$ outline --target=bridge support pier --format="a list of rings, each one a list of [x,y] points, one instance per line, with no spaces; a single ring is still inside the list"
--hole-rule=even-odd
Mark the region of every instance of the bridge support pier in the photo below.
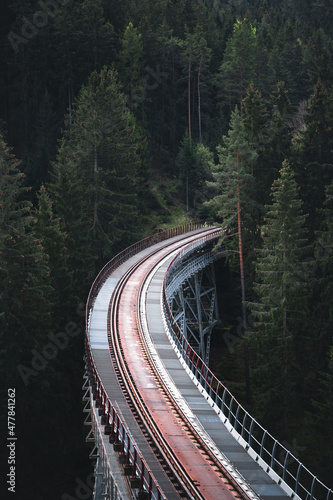
[[[196,350],[207,365],[209,364],[211,337],[213,328],[219,321],[214,264],[211,262],[201,268],[191,258],[180,266],[179,270],[173,278],[173,284],[174,292],[169,298],[170,307],[175,321],[190,344]],[[187,275],[186,269],[189,267],[193,268],[193,272]],[[195,259],[199,258],[195,255]]]
[[[125,479],[122,485],[119,484],[121,477],[122,469],[119,465],[119,471],[116,467],[118,460],[111,455],[111,446],[108,442],[108,432],[101,433],[104,424],[100,423],[102,419],[94,403],[93,392],[89,382],[88,373],[84,373],[84,383],[82,388],[84,391],[83,401],[85,404],[83,411],[86,415],[84,425],[91,427],[85,440],[94,444],[92,451],[90,453],[90,458],[96,461],[93,474],[95,480],[93,485],[89,483],[87,486],[91,487],[94,500],[128,500],[133,497],[130,493],[128,488],[125,484]],[[114,474],[117,474],[117,483],[114,478]],[[113,466],[111,470],[110,464]]]

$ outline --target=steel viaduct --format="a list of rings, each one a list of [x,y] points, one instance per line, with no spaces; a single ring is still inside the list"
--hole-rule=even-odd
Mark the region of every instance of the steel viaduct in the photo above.
[[[290,451],[271,436],[239,403],[208,367],[211,332],[218,319],[213,261],[222,255],[212,250],[221,234],[220,228],[192,224],[163,231],[124,250],[103,268],[92,285],[86,307],[86,371],[84,379],[85,424],[91,426],[86,440],[94,442],[91,457],[96,458],[94,499],[198,499],[217,500],[248,499],[281,500],[286,498],[332,500],[332,492],[305,468]]]

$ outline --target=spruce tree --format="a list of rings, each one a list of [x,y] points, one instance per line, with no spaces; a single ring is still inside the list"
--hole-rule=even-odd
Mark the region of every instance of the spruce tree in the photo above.
[[[333,179],[333,160],[332,156],[333,142],[332,136],[333,120],[333,95],[332,90],[326,87],[320,80],[315,87],[313,95],[311,97],[305,113],[303,126],[294,137],[293,143],[294,147],[295,165],[295,172],[297,181],[300,187],[305,209],[310,216],[310,227],[311,233],[320,226],[320,217],[318,211],[323,205],[325,198],[325,186],[329,185]]]
[[[56,322],[59,322],[58,328],[61,329],[70,307],[69,303],[73,298],[73,291],[71,287],[72,279],[72,272],[69,266],[69,253],[66,245],[67,239],[67,235],[62,231],[60,219],[54,215],[53,205],[46,187],[42,185],[37,195],[38,201],[38,207],[33,211],[37,220],[36,229],[36,235],[43,243],[43,247],[49,259],[50,277],[50,284],[52,287],[52,307],[54,319],[52,326],[56,331]]]
[[[260,156],[260,168],[256,177],[258,194],[258,201],[263,205],[270,203],[270,190],[273,182],[278,176],[282,163],[285,158],[289,158],[291,154],[292,128],[291,124],[292,108],[286,87],[284,82],[278,82],[276,88],[271,97],[273,105],[273,112],[266,131],[265,140],[266,142]]]
[[[256,29],[248,19],[244,18],[243,20],[237,19],[234,25],[232,34],[227,41],[222,63],[216,78],[216,82],[219,89],[219,93],[222,103],[232,109],[237,105],[241,104],[245,96],[246,90],[251,81],[255,81],[256,73]]]
[[[232,113],[228,136],[223,138],[223,145],[218,146],[219,163],[212,168],[213,181],[206,183],[217,194],[205,204],[213,210],[222,223],[228,235],[237,235],[241,291],[242,315],[242,324],[244,336],[245,360],[247,392],[247,399],[250,403],[249,367],[246,334],[247,329],[244,263],[244,237],[246,246],[253,230],[253,219],[255,206],[254,197],[254,180],[251,170],[257,155],[250,147],[246,139],[245,131],[238,108]],[[230,251],[236,251],[233,247]]]
[[[44,390],[48,388],[49,378],[44,370],[49,363],[44,358],[37,357],[48,342],[47,333],[52,324],[52,293],[48,257],[41,241],[37,236],[35,215],[32,210],[32,203],[26,200],[28,190],[24,185],[24,175],[20,170],[20,163],[14,156],[0,134],[0,375],[2,380],[1,403],[8,398],[8,388],[15,388],[16,394],[15,419],[16,420],[15,435],[19,437],[17,443],[17,470],[22,470],[22,481],[24,485],[26,465],[29,460],[25,454],[27,449],[31,449],[31,441],[37,436],[33,429],[34,423],[38,421],[38,433],[43,426],[39,421],[41,414],[45,415]],[[20,492],[21,480],[16,486]]]
[[[143,59],[143,47],[141,34],[139,33],[138,28],[134,27],[131,21],[126,28],[121,42],[122,46],[119,55],[119,75],[123,85],[124,91],[128,98],[129,105],[132,112],[142,110],[144,98],[143,73],[144,72]]]
[[[26,350],[38,343],[45,327],[50,319],[50,291],[48,257],[40,239],[36,236],[36,226],[37,220],[32,212],[32,203],[24,199],[28,190],[24,185],[24,174],[19,170],[20,162],[16,159],[0,134],[0,278],[1,282],[0,311],[4,313],[0,318],[2,343],[7,353],[8,371],[6,375],[10,378]]]
[[[81,89],[71,120],[67,125],[59,149],[57,159],[54,166],[55,172],[54,180],[50,186],[56,216],[60,217],[63,225],[62,230],[67,233],[67,244],[70,256],[70,266],[74,273],[73,278],[77,286],[90,285],[97,269],[118,250],[131,243],[138,235],[140,227],[137,196],[139,189],[139,180],[144,181],[143,160],[145,143],[132,115],[128,109],[114,70],[103,69],[100,73],[93,72],[86,86]]]
[[[282,166],[279,176],[274,182],[271,190],[272,204],[266,207],[265,222],[261,230],[262,247],[258,252],[254,289],[258,297],[257,302],[249,304],[255,319],[255,330],[251,335],[251,342],[256,349],[257,357],[254,373],[256,403],[260,417],[266,424],[274,425],[274,432],[288,432],[289,412],[294,400],[293,387],[295,380],[295,347],[298,341],[297,337],[301,332],[303,336],[303,343],[307,343],[305,333],[302,329],[306,300],[308,293],[308,279],[304,254],[307,243],[305,226],[306,216],[302,211],[302,206],[293,172],[286,160]]]

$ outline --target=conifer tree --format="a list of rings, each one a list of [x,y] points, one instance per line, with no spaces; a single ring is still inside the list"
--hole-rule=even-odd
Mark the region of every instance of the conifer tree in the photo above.
[[[242,316],[242,323],[244,335],[246,337],[247,326],[246,309],[245,303],[246,299],[245,288],[244,263],[244,244],[243,240],[251,234],[253,223],[253,217],[255,204],[254,199],[254,179],[251,173],[253,160],[255,161],[257,154],[250,147],[246,139],[245,131],[238,108],[232,113],[228,136],[223,137],[223,144],[218,147],[219,162],[212,170],[213,181],[208,181],[208,185],[217,194],[205,204],[213,210],[222,223],[228,233],[237,235],[241,290]],[[250,390],[247,342],[244,338],[247,393],[247,399],[250,403]]]
[[[198,136],[200,143],[202,140],[202,116],[203,92],[205,89],[209,75],[208,68],[211,56],[211,49],[208,48],[204,33],[202,26],[197,25],[192,33],[186,28],[186,36],[183,45],[183,57],[185,64],[184,72],[186,72],[187,86],[187,104],[188,126],[188,134],[191,141],[192,135],[193,123],[197,122],[198,126]]]
[[[52,295],[52,307],[54,320],[52,326],[55,331],[56,327],[55,321],[60,320],[59,329],[63,327],[64,319],[69,308],[69,300],[73,300],[73,290],[71,289],[72,273],[68,265],[69,259],[68,249],[66,245],[67,235],[62,231],[60,218],[54,216],[53,205],[46,187],[42,185],[37,195],[38,201],[38,207],[34,210],[37,221],[36,228],[36,234],[43,243],[43,247],[49,259],[50,277],[50,284],[53,288]]]
[[[182,141],[180,150],[177,159],[177,165],[179,169],[179,174],[185,196],[185,203],[187,211],[192,208],[197,208],[198,203],[204,201],[205,191],[205,181],[209,178],[213,162],[213,156],[209,148],[200,143],[197,143],[189,139],[188,133],[186,133]]]
[[[294,138],[295,170],[296,178],[301,190],[301,195],[305,205],[306,210],[310,216],[311,232],[319,227],[320,223],[320,218],[317,210],[322,207],[325,199],[324,189],[333,180],[333,160],[332,156],[333,142],[332,136],[333,122],[333,95],[332,90],[326,87],[319,81],[315,87],[314,92],[309,102],[304,118],[304,126]]]
[[[131,111],[142,109],[142,106],[144,98],[143,75],[143,50],[142,37],[137,28],[134,27],[131,21],[126,28],[121,43],[122,43],[122,47],[119,53],[119,75],[122,82],[125,94],[128,96],[128,100]]]
[[[0,136],[0,270],[1,281],[0,310],[4,314],[1,318],[1,333],[3,341],[13,357],[13,368],[17,365],[18,360],[23,349],[33,345],[36,339],[30,334],[34,331],[38,332],[37,324],[45,325],[48,320],[50,312],[49,294],[51,289],[49,285],[49,274],[48,259],[40,240],[36,237],[36,219],[31,212],[32,204],[22,197],[29,191],[23,184],[25,175],[19,170],[20,163],[14,156],[6,144],[2,136]],[[22,343],[21,349],[16,351],[17,341]]]
[[[237,19],[234,25],[232,34],[228,39],[222,63],[219,70],[216,81],[218,87],[221,100],[224,105],[226,104],[232,109],[237,105],[241,105],[247,88],[251,81],[255,81],[256,71],[256,29],[248,19],[244,18],[243,20]]]
[[[252,81],[246,90],[246,95],[243,101],[243,111],[244,109],[243,119],[244,127],[248,141],[252,148],[258,152],[262,149],[266,141],[265,132],[267,125],[267,120],[268,114],[262,99],[260,91],[254,86]]]
[[[256,278],[254,288],[258,298],[258,302],[249,304],[255,319],[255,330],[251,335],[251,341],[256,348],[257,358],[254,374],[256,385],[256,401],[259,413],[264,422],[275,422],[275,432],[288,432],[288,413],[292,403],[292,384],[295,380],[293,370],[295,366],[295,352],[296,338],[301,329],[306,300],[308,293],[304,254],[307,243],[305,225],[306,217],[303,213],[294,174],[286,160],[281,167],[279,178],[274,181],[271,191],[272,204],[268,206],[264,224],[261,230],[262,240],[262,247],[259,251],[256,267]],[[303,331],[303,342],[305,342],[305,332]]]
[[[323,208],[319,211],[322,218],[322,222],[320,227],[315,233],[315,256],[318,266],[316,269],[316,282],[314,292],[312,308],[316,333],[312,347],[315,360],[316,369],[321,370],[326,369],[327,355],[327,348],[332,344],[333,314],[333,310],[331,297],[333,292],[333,182],[325,189],[325,200]]]
[[[289,158],[291,154],[292,126],[291,125],[292,108],[284,82],[278,82],[276,88],[271,97],[273,105],[273,113],[271,119],[267,124],[267,127],[262,135],[265,143],[260,153],[258,168],[256,179],[258,202],[262,205],[268,204],[270,200],[269,196],[271,187],[273,182],[277,177],[282,164],[285,158]]]
[[[144,150],[144,141],[133,117],[127,107],[115,71],[104,68],[100,73],[93,72],[86,86],[81,89],[72,118],[72,123],[68,123],[61,142],[55,167],[55,179],[50,187],[56,215],[60,217],[63,225],[62,229],[68,234],[67,241],[75,283],[88,286],[96,272],[95,263],[100,267],[116,250],[128,245],[139,230],[139,218],[137,196],[139,179],[143,180],[142,161]]]

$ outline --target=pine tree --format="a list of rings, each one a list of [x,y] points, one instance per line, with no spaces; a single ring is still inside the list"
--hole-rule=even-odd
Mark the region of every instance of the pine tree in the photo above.
[[[135,110],[142,110],[142,107],[144,98],[143,75],[143,50],[142,37],[137,28],[134,27],[131,21],[126,28],[124,34],[122,41],[122,47],[119,53],[119,76],[123,84],[124,91],[128,98],[129,105],[132,112]]]
[[[265,132],[267,127],[267,120],[268,114],[262,99],[260,91],[254,86],[252,81],[246,90],[246,95],[242,103],[244,112],[242,117],[245,131],[248,141],[252,148],[258,152],[261,150],[266,142]]]
[[[45,324],[48,320],[50,312],[49,292],[50,294],[48,259],[41,242],[36,235],[36,219],[31,212],[32,204],[23,198],[28,190],[23,185],[25,175],[19,169],[20,163],[9,150],[2,136],[0,136],[0,207],[1,211],[0,226],[0,244],[1,302],[0,311],[5,313],[1,318],[1,332],[3,341],[9,354],[8,358],[13,360],[13,365],[9,372],[17,365],[23,350],[34,345],[37,339],[30,335],[35,329],[37,336],[39,330],[35,324]],[[18,341],[22,343],[20,349],[16,350]]]
[[[304,125],[295,137],[293,141],[294,145],[295,167],[296,178],[301,190],[301,195],[304,202],[306,211],[310,216],[311,232],[319,227],[320,223],[320,218],[317,211],[323,206],[325,198],[324,190],[325,186],[329,185],[333,178],[333,160],[332,156],[333,142],[332,136],[333,122],[333,95],[332,90],[327,88],[319,81],[315,87],[314,92],[309,102],[304,118]]]
[[[204,199],[205,183],[209,176],[213,162],[213,156],[208,147],[189,139],[188,133],[186,133],[182,141],[179,153],[176,162],[179,169],[179,176],[182,184],[185,201],[186,209],[188,211],[193,208],[197,208],[198,203]]]
[[[219,88],[219,93],[222,103],[232,109],[237,105],[241,104],[245,95],[246,89],[253,80],[255,83],[256,69],[256,29],[248,19],[244,18],[243,20],[238,19],[234,24],[233,31],[227,42],[222,64],[221,65],[217,77],[216,82]]]
[[[67,235],[61,230],[61,222],[59,218],[55,217],[53,210],[53,205],[46,187],[42,185],[37,195],[38,201],[38,206],[34,211],[37,220],[36,229],[36,235],[43,243],[43,247],[49,259],[50,277],[50,283],[53,289],[52,294],[52,308],[54,320],[52,326],[56,331],[56,321],[59,321],[59,330],[63,327],[64,320],[70,307],[69,301],[73,298],[73,291],[71,288],[72,276],[72,272],[68,265],[69,261],[69,256],[68,249],[66,245]]]
[[[188,129],[189,139],[192,139],[193,125],[196,121],[198,125],[198,133],[194,135],[202,142],[202,106],[204,103],[202,98],[207,86],[207,81],[209,81],[209,73],[208,68],[211,56],[211,50],[207,45],[202,26],[197,25],[192,34],[186,26],[186,36],[183,42],[183,49],[182,54],[185,65],[184,70],[184,74],[186,71],[187,87],[187,105]]]
[[[265,144],[260,156],[260,163],[256,177],[258,198],[258,202],[264,205],[269,203],[269,199],[270,189],[273,182],[277,177],[283,161],[291,156],[292,126],[291,127],[292,108],[284,82],[278,82],[276,89],[272,94],[273,110],[272,116],[265,131]]]
[[[60,146],[55,164],[55,179],[50,187],[56,215],[61,217],[64,231],[68,234],[67,241],[73,272],[81,274],[73,277],[78,286],[89,285],[96,271],[95,264],[99,267],[118,250],[129,244],[140,228],[137,198],[139,179],[143,179],[142,162],[144,151],[144,141],[133,117],[126,106],[125,99],[121,92],[115,71],[104,68],[100,73],[93,72],[86,86],[81,89],[72,117],[72,123],[68,123]]]
[[[218,165],[213,167],[212,175],[214,180],[207,183],[217,194],[205,204],[212,209],[218,218],[222,219],[223,226],[230,235],[236,234],[238,242],[238,251],[241,288],[242,322],[244,337],[246,379],[247,389],[247,399],[250,403],[249,367],[246,334],[247,328],[244,265],[244,246],[243,239],[251,235],[253,223],[254,205],[254,179],[251,173],[252,165],[258,155],[250,147],[246,139],[245,131],[238,108],[232,113],[228,136],[223,138],[223,144],[217,148],[219,159]]]
[[[256,348],[257,360],[254,375],[256,386],[256,401],[259,413],[264,422],[275,422],[275,432],[288,432],[289,411],[292,406],[295,361],[294,357],[299,331],[303,334],[302,344],[307,341],[301,326],[308,292],[304,253],[307,243],[305,226],[306,216],[302,212],[302,206],[293,172],[286,160],[281,167],[279,178],[274,181],[271,192],[272,204],[266,207],[267,211],[264,224],[261,230],[262,240],[262,247],[259,251],[256,266],[256,280],[254,288],[258,298],[257,302],[249,304],[255,319],[255,330],[251,335],[251,341]]]
[[[31,368],[31,360],[35,351],[45,344],[47,331],[51,326],[52,300],[48,258],[42,243],[36,233],[36,219],[32,211],[32,204],[24,199],[28,190],[23,185],[25,176],[19,169],[20,163],[14,156],[0,134],[0,299],[0,372],[3,390],[14,386],[20,395],[17,402],[16,411],[18,428],[14,431],[21,435],[23,445],[26,414],[29,413],[31,400],[35,403],[35,394],[24,390],[31,373],[39,374]],[[43,384],[47,384],[46,379],[40,378],[35,386],[40,391]]]
[[[303,63],[306,67],[310,82],[314,86],[320,80],[327,86],[331,85],[332,77],[333,49],[333,43],[331,38],[326,35],[322,27],[314,31],[307,44],[304,48],[303,59]]]

